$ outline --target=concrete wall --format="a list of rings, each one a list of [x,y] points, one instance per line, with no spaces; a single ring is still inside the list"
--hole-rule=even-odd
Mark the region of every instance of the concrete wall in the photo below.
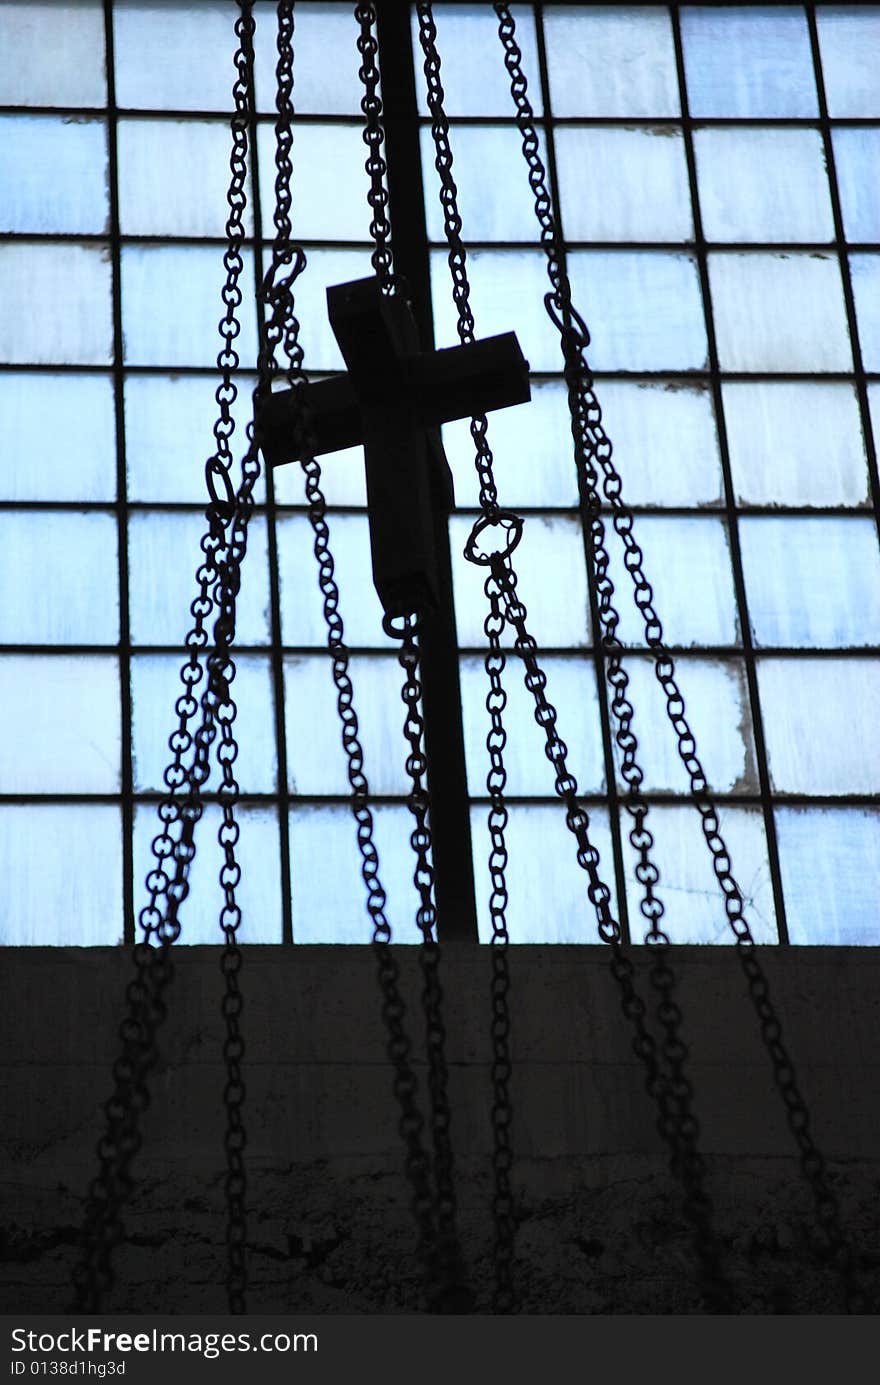
[[[250,1311],[399,1312],[419,1307],[418,1273],[372,951],[353,947],[252,948],[246,950],[244,971],[249,1195]],[[698,1307],[689,1237],[608,962],[606,948],[518,947],[511,952],[517,1279],[526,1312],[689,1312]],[[64,1310],[84,1194],[92,1175],[130,957],[115,949],[4,949],[5,1003],[0,1016],[4,1211],[0,1257],[2,1312]],[[736,957],[730,948],[681,948],[674,952],[720,1241],[740,1311],[837,1311],[835,1283],[816,1261],[811,1206]],[[222,1031],[219,949],[180,947],[153,1092],[111,1307],[121,1311],[223,1311]],[[866,949],[761,950],[789,1046],[874,1303],[880,1262],[880,954]],[[462,1240],[479,1303],[486,1312],[491,1288],[488,950],[449,947],[443,965]],[[412,1034],[422,1049],[415,951],[399,948]],[[632,951],[644,979],[646,949]]]

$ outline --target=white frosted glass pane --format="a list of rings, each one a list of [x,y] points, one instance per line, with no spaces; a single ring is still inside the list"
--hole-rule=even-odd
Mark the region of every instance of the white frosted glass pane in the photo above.
[[[594,793],[604,788],[604,767],[594,669],[590,659],[541,655],[540,662],[549,682],[545,693],[558,711],[558,731],[568,748],[568,768],[577,780],[580,793]],[[534,718],[535,700],[524,686],[522,661],[512,655],[502,679],[509,700],[503,718],[509,739],[503,755],[508,775],[507,792],[513,796],[554,796],[554,770],[544,754],[545,734]],[[491,724],[484,704],[489,686],[482,658],[470,656],[461,659],[461,679],[466,761],[469,792],[474,796],[485,794],[488,760],[485,741]]]
[[[240,943],[280,943],[282,939],[282,916],[279,859],[280,845],[276,810],[242,803],[235,809],[240,836],[234,852],[241,867],[241,881],[236,890],[236,899],[243,912],[237,937]],[[224,896],[217,878],[225,858],[216,836],[223,818],[218,804],[207,804],[196,830],[196,855],[189,874],[190,891],[178,915],[182,927],[178,944],[223,944],[225,940],[219,924],[219,915]],[[150,843],[162,830],[153,805],[137,805],[134,827],[134,862],[136,938],[143,936],[136,919],[148,901],[145,883],[146,874],[156,866]]]
[[[789,935],[792,944],[836,946],[873,945],[880,943],[877,909],[876,882],[880,874],[880,816],[876,811],[852,808],[794,808],[779,808],[776,813],[777,840]]]
[[[299,795],[348,795],[350,791],[341,739],[341,725],[336,710],[336,691],[329,657],[289,656],[284,661],[285,680],[288,776],[290,792]],[[407,793],[411,785],[404,768],[408,747],[403,735],[405,709],[400,694],[405,679],[395,656],[375,657],[356,656],[350,660],[350,673],[364,754],[364,765],[371,792],[381,796]]]
[[[865,658],[840,659],[766,659],[758,662],[759,688],[772,785],[777,791],[820,795],[870,793],[880,790],[880,748],[876,710],[880,693],[880,662]]]
[[[865,369],[869,371],[880,371],[880,255],[859,254],[850,256],[850,266],[862,360]]]
[[[345,3],[319,3],[297,3],[294,11],[295,85],[292,99],[298,114],[350,114],[358,112],[363,89],[358,74],[360,59],[356,44],[361,29],[354,17],[353,6]],[[276,95],[276,5],[270,0],[258,0],[255,10],[257,25],[255,40],[255,83],[259,110],[274,112]]]
[[[655,892],[666,908],[661,926],[674,944],[732,944],[735,939],[725,913],[724,896],[715,877],[711,855],[705,840],[699,815],[692,806],[651,806],[646,823],[656,842],[651,858],[660,870],[660,882]],[[761,811],[725,808],[719,811],[720,828],[730,852],[734,876],[743,894],[746,918],[757,943],[777,943],[778,939],[764,826]],[[638,907],[645,893],[634,875],[639,857],[627,838],[633,822],[626,810],[621,810],[621,823],[632,942],[642,943],[649,928]]]
[[[108,246],[97,242],[88,245],[9,242],[0,245],[0,300],[5,306],[0,322],[0,362],[44,364],[108,364],[112,359],[111,263]]]
[[[737,500],[744,504],[818,506],[835,505],[858,506],[868,499],[867,467],[855,388],[844,383],[780,382],[725,382],[722,388],[732,473]]]
[[[40,511],[0,512],[0,591],[4,592],[0,612],[0,644],[114,644],[119,638],[117,523],[113,514]]]
[[[118,127],[118,167],[120,230],[127,235],[224,236],[229,209],[227,202],[230,173],[231,138],[227,122],[152,120],[120,120]],[[247,184],[248,205],[243,218],[246,234],[252,234],[251,187]],[[252,283],[246,283],[247,298],[252,297]]]
[[[827,242],[835,238],[821,134],[811,129],[709,127],[695,131],[694,136],[704,234],[709,241],[736,241]]]
[[[293,199],[292,222],[294,238],[368,241],[372,214],[367,200],[370,184],[365,168],[367,153],[360,125],[296,125],[293,133],[291,189]],[[275,201],[275,126],[262,124],[259,128],[258,145],[263,226],[269,228]]]
[[[101,804],[28,804],[0,805],[0,866],[4,881],[4,907],[0,921],[0,946],[113,946],[123,942],[122,873],[122,833],[119,807]],[[88,850],[77,849],[87,842]]]
[[[689,255],[658,252],[600,251],[577,251],[568,256],[575,304],[587,322],[593,340],[587,354],[592,368],[599,370],[626,370],[701,369],[706,367],[706,338],[698,275],[694,261]]]
[[[92,501],[115,500],[116,494],[115,423],[113,387],[109,375],[65,373],[61,375],[10,372],[0,374],[0,492],[5,500],[75,500]]]
[[[880,644],[880,552],[874,520],[822,518],[743,518],[739,525],[750,621],[758,645],[837,647]]]
[[[117,105],[125,108],[233,111],[232,85],[235,79],[234,55],[238,44],[233,28],[239,10],[221,0],[127,0],[115,0],[113,17]]]
[[[566,390],[562,381],[531,381],[531,400],[523,404],[493,412],[489,421],[489,439],[494,455],[495,473],[502,505],[529,505],[572,506],[577,503],[577,487]],[[478,480],[474,464],[475,450],[470,431],[470,420],[461,419],[443,426],[443,443],[454,479],[456,502],[460,507],[478,505]]]
[[[0,230],[15,232],[103,233],[108,230],[107,152],[104,122],[51,117],[51,116],[0,116],[0,185],[4,193],[0,213]]]
[[[480,126],[454,126],[449,136],[454,159],[453,174],[458,191],[458,204],[463,226],[462,234],[465,241],[535,241],[539,235],[527,167],[522,157],[520,137],[516,127]],[[421,152],[425,189],[424,195],[429,239],[445,244],[443,214],[440,202],[440,182],[434,165],[435,153],[430,127],[421,129]],[[547,158],[544,137],[539,133],[540,154],[546,166]],[[565,226],[570,237],[574,234],[570,226]],[[492,170],[492,176],[487,178],[487,168]]]
[[[711,392],[706,386],[681,382],[653,383],[603,380],[597,386],[605,430],[613,443],[615,464],[622,477],[624,497],[628,503],[670,506],[719,504],[724,493]]]
[[[540,644],[546,646],[585,646],[591,638],[583,531],[578,518],[527,516],[514,559],[518,580],[517,592],[529,612],[529,629]],[[483,626],[489,607],[484,591],[487,569],[467,561],[462,554],[474,524],[473,516],[452,516],[450,530],[458,639],[460,645],[484,645],[486,641]],[[512,644],[515,637],[505,625],[501,643]]]
[[[164,791],[164,772],[171,759],[168,740],[180,721],[174,705],[184,692],[179,672],[184,661],[182,655],[142,656],[132,658],[131,668],[133,776],[135,791]],[[235,776],[244,792],[271,793],[276,787],[275,724],[271,671],[268,660],[234,653],[237,674],[230,688],[238,710],[233,728],[240,747],[234,770]],[[208,790],[218,789],[221,782],[213,752]],[[194,695],[199,702],[206,687],[205,672],[194,690]],[[199,708],[190,724],[191,734],[198,726],[201,713]],[[191,751],[185,758],[185,763],[191,763]]]
[[[207,527],[203,513],[137,512],[129,517],[129,568],[131,640],[134,644],[181,645],[193,621],[189,608],[198,591],[194,575],[203,558],[199,542]],[[236,638],[237,644],[267,644],[269,640],[269,612],[267,539],[265,520],[257,515],[251,519],[248,530],[248,551],[243,568],[241,588],[237,603]],[[213,627],[213,614],[207,623],[210,631]]]
[[[552,371],[561,369],[561,355],[557,331],[546,315],[543,299],[548,287],[545,256],[533,251],[480,250],[469,253],[467,263],[472,292],[471,301],[478,337],[487,337],[499,333],[515,331],[524,354],[533,371]],[[431,277],[437,347],[458,345],[456,308],[452,298],[452,285],[445,252],[437,250],[431,254]]]
[[[444,107],[448,115],[488,116],[512,115],[514,110],[502,47],[497,35],[498,23],[490,7],[484,4],[437,5],[434,14],[437,31],[437,47],[442,59],[441,78],[444,90]],[[512,5],[511,11],[516,23],[516,40],[522,52],[522,63],[527,79],[530,99],[535,112],[542,112],[541,91],[532,6]],[[428,115],[422,66],[424,60],[418,36],[418,24],[413,16],[413,50],[416,69],[416,87],[421,115]]]
[[[295,283],[295,310],[301,324],[301,340],[305,354],[305,368],[311,371],[343,371],[346,367],[329,322],[326,295],[326,287],[373,276],[369,250],[311,250],[307,251],[307,266]],[[264,250],[264,263],[268,266],[269,247]]]
[[[833,117],[870,117],[880,115],[880,73],[877,62],[877,54],[880,49],[880,6],[862,3],[846,5],[817,5],[817,20],[822,64],[829,114]]]
[[[104,20],[102,0],[81,0],[74,6],[67,0],[4,0],[0,22],[4,55],[3,70],[0,76],[0,102],[11,105],[40,105],[86,107],[104,105],[106,100]]]
[[[577,842],[566,826],[564,804],[510,805],[506,839],[510,857],[506,874],[510,896],[506,914],[511,943],[598,944],[596,912],[587,894],[589,878],[576,861]],[[470,812],[480,942],[488,943],[493,935],[489,906],[490,885],[487,864],[491,845],[486,824],[487,807],[474,805]],[[599,876],[610,889],[616,918],[616,889],[611,840],[606,811],[589,806],[589,838],[600,854]]]
[[[15,735],[6,738],[4,754],[0,762],[0,793],[115,793],[120,789],[120,702],[118,661],[112,656],[8,655],[0,657],[0,701],[8,726],[15,726]]]
[[[366,488],[364,454],[361,446],[321,455],[317,460],[321,469],[320,484],[328,506],[366,507]],[[298,464],[293,463],[275,468],[273,472],[274,495],[277,503],[287,505],[301,505],[305,503],[305,487],[302,469]]]
[[[563,127],[556,129],[555,138],[563,224],[568,240],[611,241],[684,241],[693,238],[693,224],[683,138],[681,132],[670,126],[639,128],[611,127]]]
[[[366,907],[366,893],[361,874],[361,859],[356,840],[356,825],[348,805],[308,806],[297,806],[290,814],[290,845],[293,940],[298,943],[368,944],[372,940],[373,924]],[[376,805],[371,808],[374,824],[374,840],[379,856],[381,882],[387,894],[386,918],[392,928],[392,942],[414,944],[422,941],[415,920],[419,900],[412,881],[414,858],[408,841],[415,822],[406,807],[392,805]]]
[[[676,659],[676,678],[686,704],[686,716],[697,743],[697,750],[712,791],[721,793],[756,792],[757,782],[745,672],[740,662],[699,660],[690,657]],[[645,788],[649,791],[690,793],[689,779],[679,759],[676,737],[669,722],[664,695],[654,673],[653,660],[628,658],[625,665],[630,679],[629,699],[635,709],[634,729],[639,741],[639,759],[645,771]],[[615,742],[615,762],[619,767],[620,755]]]
[[[122,249],[122,293],[124,357],[128,364],[213,366],[222,342],[217,326],[225,312],[220,294],[226,279],[221,246],[138,246],[128,245]],[[242,279],[243,302],[238,314],[242,329],[235,345],[244,369],[255,366],[257,346],[253,285],[253,262],[250,252],[244,252]]]
[[[355,646],[397,647],[397,643],[382,633],[383,609],[373,586],[368,522],[366,516],[334,515],[329,518],[330,544],[340,596],[339,610],[344,622],[346,643]],[[277,524],[279,576],[281,597],[282,637],[286,645],[326,646],[327,632],[323,614],[323,601],[318,582],[318,567],[314,554],[314,536],[311,524],[305,515],[280,517]]]
[[[738,642],[738,626],[727,527],[721,520],[710,518],[642,517],[637,520],[634,533],[644,553],[644,571],[654,591],[654,606],[662,622],[667,643],[680,646],[730,645]],[[611,557],[611,574],[616,590],[615,604],[621,616],[617,634],[624,643],[644,644],[644,618],[634,605],[632,580],[624,565],[623,548],[608,520],[606,526],[607,544]]]
[[[667,9],[653,6],[545,6],[544,16],[552,109],[557,116],[631,116],[642,117],[679,115],[679,103],[673,38]]]
[[[848,337],[839,265],[835,255],[753,253],[717,253],[709,255],[709,275],[721,370],[786,372],[843,371],[852,370],[852,354]]]
[[[849,242],[880,241],[880,185],[874,175],[880,161],[880,128],[851,127],[834,129],[832,133],[835,165],[845,236]]]
[[[809,117],[817,114],[817,101],[806,17],[801,6],[741,6],[685,7],[680,12],[686,76],[690,109],[693,116],[736,117]]]
[[[128,494],[130,500],[160,502],[206,502],[208,495],[204,470],[206,458],[216,450],[213,427],[220,414],[214,395],[220,376],[176,376],[140,375],[126,377],[124,392]],[[238,377],[239,395],[232,412],[236,425],[231,442],[233,459],[232,482],[237,488],[240,478],[240,460],[247,448],[246,425],[252,414],[252,377]],[[257,504],[265,499],[265,483],[261,476],[253,492]]]

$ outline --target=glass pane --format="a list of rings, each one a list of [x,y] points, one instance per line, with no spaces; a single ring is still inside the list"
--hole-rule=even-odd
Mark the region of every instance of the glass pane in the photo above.
[[[862,360],[865,369],[869,371],[880,371],[880,255],[859,254],[850,256],[850,266]]]
[[[880,161],[880,129],[852,127],[833,129],[834,158],[845,234],[849,242],[880,242],[880,187],[873,174]]]
[[[705,385],[676,381],[656,383],[603,380],[597,387],[607,432],[614,445],[614,459],[623,481],[623,494],[628,504],[669,506],[716,505],[722,501],[723,489],[717,434],[711,392]]]
[[[693,223],[682,132],[671,126],[636,128],[606,126],[598,127],[561,127],[554,131],[563,224],[567,239],[594,241],[684,241],[693,238]]]
[[[183,655],[133,656],[131,667],[133,775],[135,791],[163,791],[164,772],[171,759],[168,739],[179,723],[175,705],[184,692],[179,673],[184,660]],[[271,669],[267,659],[235,654],[236,674],[232,690],[237,709],[234,729],[240,752],[235,764],[235,774],[244,792],[271,793],[276,788],[275,721]],[[218,789],[221,782],[212,755],[212,767],[208,785],[209,790]],[[204,675],[193,691],[198,701],[207,686]],[[191,731],[199,725],[200,710],[193,719]]]
[[[523,352],[533,371],[556,371],[562,366],[557,332],[545,312],[543,300],[548,288],[544,256],[534,251],[483,250],[471,252],[466,260],[472,290],[471,299],[478,338],[515,330]],[[450,275],[445,252],[438,250],[431,254],[431,278],[437,347],[458,345],[456,308],[453,301]]]
[[[816,253],[790,255],[754,252],[745,254],[719,253],[709,255],[709,272],[721,370],[765,371],[851,371],[852,354],[848,337],[838,257]]]
[[[160,502],[205,502],[208,494],[204,474],[205,459],[215,450],[213,427],[220,413],[214,395],[219,376],[168,376],[152,375],[127,376],[124,388],[128,493],[130,500]],[[239,462],[247,446],[246,425],[252,414],[253,377],[238,376],[239,395],[232,412],[236,425],[231,444],[235,461],[232,476],[234,486],[240,479]],[[265,483],[261,476],[253,493],[257,504],[265,499]]]
[[[113,501],[116,495],[115,416],[112,380],[106,374],[59,374],[0,372],[0,416],[4,420],[0,436],[0,498],[16,500],[52,500]]]
[[[547,6],[543,10],[552,107],[556,116],[630,116],[643,117],[679,115],[679,103],[673,40],[668,12],[664,8],[652,6]]]
[[[876,54],[880,45],[880,6],[868,4],[821,5],[816,8],[822,65],[829,113],[832,117],[874,117],[880,115],[880,74],[877,67]]]
[[[129,523],[129,566],[131,641],[136,645],[181,645],[192,622],[189,607],[198,590],[194,575],[202,559],[199,541],[207,529],[203,513],[132,513]],[[241,645],[257,645],[269,643],[267,534],[264,518],[255,515],[248,528],[248,552],[243,569],[241,590],[237,604],[236,642]]]
[[[113,514],[39,511],[0,512],[0,588],[5,596],[0,609],[0,644],[115,644],[119,637],[119,612],[117,522]]]
[[[587,894],[589,880],[576,861],[577,843],[566,826],[563,804],[511,804],[505,840],[510,854],[506,876],[510,897],[506,915],[511,942],[515,944],[536,943],[558,944],[599,943],[596,914]],[[475,866],[475,881],[480,942],[489,942],[493,934],[489,906],[490,886],[487,863],[491,845],[486,824],[487,807],[474,805],[471,810],[471,826]],[[589,838],[600,854],[599,876],[610,887],[616,917],[616,887],[610,834],[606,810],[589,807]]]
[[[487,5],[480,4],[458,4],[436,7],[437,47],[442,59],[441,77],[444,90],[444,107],[448,115],[489,116],[513,114],[510,81],[504,65],[503,49],[497,35],[497,20]],[[521,50],[532,106],[539,114],[542,109],[539,72],[532,6],[512,5],[510,9],[515,20],[517,42]],[[424,116],[428,113],[422,73],[423,56],[418,37],[418,24],[413,16],[413,49],[416,67],[416,83],[420,111]]]
[[[298,114],[357,114],[363,89],[358,76],[360,60],[356,45],[360,29],[349,3],[296,3],[294,14],[295,24],[294,105]],[[258,0],[255,9],[257,28],[255,39],[255,82],[259,111],[275,112],[276,87],[276,6],[273,0]]]
[[[318,461],[321,469],[320,484],[328,506],[343,506],[366,507],[366,489],[364,455],[361,446],[320,455]],[[305,486],[301,467],[295,463],[276,467],[273,472],[274,493],[277,503],[285,505],[303,505],[305,501]]]
[[[876,881],[880,875],[880,815],[874,810],[859,808],[791,808],[779,808],[776,813],[777,838],[790,941],[794,944],[834,946],[873,945],[880,943],[877,915]]]
[[[706,367],[706,337],[697,269],[690,255],[660,252],[590,251],[572,253],[568,259],[575,304],[583,314],[593,338],[588,354],[591,366],[598,370],[625,370],[702,369]]]
[[[778,792],[822,795],[874,793],[880,789],[880,749],[876,711],[880,689],[880,661],[864,658],[836,659],[766,659],[758,662],[759,687],[772,785]]]
[[[0,231],[29,232],[104,233],[108,230],[107,151],[104,122],[40,116],[9,115],[0,117],[0,185],[4,190],[4,201],[0,213]]]
[[[697,129],[694,136],[704,234],[709,241],[735,241],[828,242],[835,238],[821,134],[816,130],[773,128],[720,128]]]
[[[231,134],[225,121],[120,120],[118,127],[119,209],[121,232],[128,235],[224,236],[229,209],[226,196],[230,181]],[[251,188],[249,182],[246,189],[249,203],[244,216],[245,234],[252,234]]]
[[[297,795],[332,796],[350,794],[341,737],[341,725],[335,712],[336,696],[330,658],[291,656],[284,660],[285,675],[288,777],[290,792]],[[402,731],[405,712],[400,695],[404,677],[395,656],[359,656],[351,659],[351,677],[364,754],[365,769],[371,792],[380,796],[406,794],[411,786],[404,767],[408,746]]]
[[[5,655],[0,658],[0,701],[7,726],[15,728],[15,734],[7,738],[4,757],[0,765],[0,793],[118,793],[120,788],[120,700],[118,662],[115,656]]]
[[[344,371],[345,365],[329,322],[326,297],[326,287],[373,276],[369,250],[310,250],[307,255],[307,267],[296,283],[295,301],[296,313],[302,325],[301,339],[305,354],[305,364],[308,371]],[[269,266],[269,247],[264,247],[264,263]]]
[[[240,829],[240,838],[236,848],[236,860],[241,866],[241,882],[236,891],[237,901],[243,912],[237,939],[243,943],[280,943],[282,939],[282,919],[279,858],[280,849],[276,809],[243,804],[236,807],[236,820]],[[218,879],[224,856],[216,837],[223,818],[219,805],[207,804],[196,832],[196,855],[190,874],[190,891],[179,916],[182,927],[179,944],[222,944],[224,940],[219,923],[219,913],[223,897]],[[144,882],[148,871],[155,865],[150,843],[161,829],[154,805],[138,805],[135,814],[134,837],[134,864],[136,937],[141,937],[136,917],[148,901]]]
[[[542,656],[540,661],[548,680],[546,695],[558,711],[558,730],[569,750],[568,763],[582,793],[602,792],[604,784],[604,767],[594,669],[589,658]],[[525,690],[521,660],[511,655],[503,680],[508,699],[504,720],[509,739],[504,755],[508,777],[507,792],[513,796],[554,796],[554,771],[544,753],[545,734],[534,718],[535,703],[531,693]],[[485,740],[491,725],[484,705],[489,686],[481,657],[464,657],[461,661],[461,673],[465,747],[469,791],[473,797],[485,793],[488,760]]]
[[[844,383],[774,382],[725,382],[722,389],[732,472],[737,500],[744,504],[816,506],[836,505],[859,506],[868,501],[868,476],[857,398],[853,387]]]
[[[110,364],[113,354],[110,249],[103,243],[91,243],[87,245],[10,242],[0,245],[0,299],[5,304],[0,326],[0,362],[34,364]]]
[[[662,925],[674,944],[732,944],[735,939],[724,909],[724,896],[715,877],[711,854],[704,838],[700,816],[692,806],[651,806],[646,823],[656,842],[651,858],[660,870],[660,882],[656,892],[666,909]],[[759,810],[726,808],[719,812],[721,831],[728,846],[735,877],[744,897],[746,919],[758,943],[776,943],[778,939],[763,817]],[[642,942],[649,928],[639,909],[643,891],[634,874],[639,857],[627,838],[633,822],[626,811],[622,811],[621,818],[631,935],[634,942]]]
[[[529,629],[541,646],[585,646],[590,640],[589,608],[582,527],[579,520],[566,517],[529,515],[514,559],[519,581],[517,592],[527,608]],[[461,646],[485,646],[484,622],[490,608],[484,591],[487,569],[468,562],[462,554],[475,520],[472,516],[452,516],[450,530],[458,639]],[[506,626],[501,642],[510,646],[515,638]]]
[[[116,100],[121,108],[226,111],[233,110],[232,86],[236,76],[233,60],[237,45],[234,29],[237,12],[222,0],[138,0],[115,0],[113,21],[115,50]]]
[[[354,820],[348,805],[299,805],[290,813],[290,848],[293,933],[294,943],[368,944],[372,939],[373,927],[367,908]],[[374,839],[380,860],[380,878],[387,895],[386,917],[395,943],[417,943],[422,940],[415,919],[419,900],[412,881],[414,858],[408,842],[414,821],[405,806],[377,805],[371,808],[374,824]]]
[[[463,225],[462,235],[465,241],[535,241],[539,235],[527,167],[522,157],[520,136],[515,127],[480,126],[456,126],[451,130],[450,141],[454,157],[453,174],[458,190],[458,203]],[[424,194],[429,239],[445,245],[443,215],[440,200],[440,182],[434,165],[435,153],[430,128],[421,129],[421,153],[425,190]],[[546,147],[542,132],[539,136],[541,156],[546,166]]]
[[[81,0],[74,6],[67,0],[4,0],[2,16],[4,60],[0,83],[0,103],[11,105],[38,105],[84,107],[101,106],[106,103],[106,84],[103,0]]]
[[[531,381],[531,399],[524,404],[493,412],[490,417],[489,438],[495,461],[495,473],[502,505],[537,505],[572,506],[577,503],[577,488],[572,448],[566,389],[562,381],[536,381]],[[461,507],[478,505],[478,480],[474,464],[475,449],[470,432],[470,420],[463,419],[442,426],[443,443],[454,479],[456,502]]]
[[[3,873],[5,901],[0,928],[0,946],[113,946],[122,943],[122,837],[119,807],[101,804],[27,804],[0,805],[0,869]],[[87,841],[87,852],[76,848]]]
[[[340,613],[344,621],[346,642],[350,645],[388,647],[397,646],[382,631],[383,611],[373,585],[367,516],[334,515],[329,518],[330,544],[340,596]],[[287,645],[326,646],[327,631],[323,613],[323,600],[318,583],[318,568],[313,549],[314,539],[312,527],[305,515],[279,517],[277,528],[283,642]]]
[[[740,642],[726,523],[713,518],[672,518],[643,516],[639,518],[633,532],[645,555],[644,570],[654,592],[654,604],[663,625],[667,643],[680,646],[731,645]],[[607,543],[611,558],[611,574],[616,593],[615,604],[621,616],[618,634],[623,643],[644,644],[644,620],[634,604],[632,580],[624,565],[623,548],[609,521],[606,526]]]
[[[681,24],[689,102],[692,115],[716,117],[809,117],[817,114],[817,100],[806,17],[801,6],[760,6],[752,4],[726,7],[687,6],[682,9]]]
[[[746,680],[743,665],[737,660],[712,661],[687,657],[676,659],[676,677],[686,705],[686,713],[711,790],[721,793],[755,793],[758,785]],[[690,793],[689,781],[678,755],[677,741],[668,719],[665,696],[656,678],[652,659],[630,658],[624,663],[630,678],[629,699],[636,711],[633,728],[640,742],[639,760],[645,770],[645,791]],[[620,756],[615,743],[615,763],[619,765]]]
[[[880,552],[874,520],[846,519],[743,518],[739,524],[750,621],[758,645],[840,647],[880,644]]]
[[[218,246],[128,246],[122,249],[122,294],[124,353],[127,364],[184,365],[213,365],[221,345],[218,324],[224,311],[220,293],[225,281],[222,249]],[[239,313],[242,330],[236,345],[244,368],[253,367],[256,361],[256,319],[253,294],[254,276],[252,255],[245,251],[242,279],[243,303]]]
[[[296,238],[368,241],[371,216],[367,196],[370,186],[365,167],[367,152],[360,125],[296,125],[294,132],[292,154],[293,234]],[[262,124],[259,128],[258,145],[263,226],[270,228],[275,202],[275,126]],[[352,35],[358,28],[351,19]]]

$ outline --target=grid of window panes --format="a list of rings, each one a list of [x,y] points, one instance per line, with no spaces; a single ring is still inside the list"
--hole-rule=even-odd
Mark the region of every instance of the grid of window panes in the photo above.
[[[694,728],[757,938],[802,943],[871,942],[880,851],[880,750],[873,711],[880,682],[880,565],[877,470],[871,423],[880,402],[880,212],[873,156],[880,148],[880,6],[514,6],[544,156],[557,182],[575,300],[590,326],[596,386]],[[203,522],[203,461],[212,450],[235,5],[213,0],[7,0],[0,8],[5,63],[0,78],[0,299],[0,584],[0,679],[5,733],[0,765],[0,859],[8,889],[3,942],[112,943],[132,932],[149,857]],[[620,912],[640,937],[633,855],[608,772],[616,752],[600,718],[601,659],[590,628],[588,580],[558,345],[543,308],[546,274],[491,6],[435,5],[478,334],[516,329],[533,370],[533,401],[490,420],[502,502],[528,516],[516,564],[559,718]],[[260,490],[238,616],[238,674],[244,938],[260,942],[362,940],[369,937],[300,469],[288,467]],[[370,273],[355,22],[349,5],[297,5],[293,229],[310,257],[297,300],[309,370],[321,374],[343,366],[326,319],[323,286]],[[323,477],[394,936],[415,938],[398,667],[371,588],[362,458],[358,452],[327,457]],[[527,694],[509,661],[510,925],[515,941],[594,941],[594,925]],[[676,941],[728,941],[723,909],[620,560],[614,572],[670,932]],[[469,435],[465,424],[444,429],[460,511],[451,520],[475,867],[483,936],[488,928],[482,585],[459,556],[477,502]],[[273,199],[274,5],[257,5],[257,155],[246,261],[252,287],[266,265]],[[183,940],[216,940],[217,808],[207,806]],[[457,340],[427,122],[422,130],[437,345]],[[254,294],[244,295],[242,360],[256,358]],[[243,376],[237,438],[242,438],[251,381]]]

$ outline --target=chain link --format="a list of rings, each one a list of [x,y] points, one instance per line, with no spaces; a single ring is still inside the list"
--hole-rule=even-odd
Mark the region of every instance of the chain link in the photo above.
[[[612,445],[602,426],[602,415],[585,355],[590,339],[586,325],[572,303],[564,251],[544,168],[512,15],[507,5],[495,3],[495,9],[515,106],[551,287],[544,304],[561,337],[582,506],[597,554],[605,535],[599,515],[597,462],[601,470],[603,492],[625,551],[624,561],[633,583],[635,602],[643,617],[647,644],[655,654],[654,671],[666,699],[666,708],[725,903],[725,909],[774,1074],[801,1157],[801,1169],[812,1191],[817,1217],[824,1233],[828,1255],[840,1270],[847,1307],[856,1312],[863,1301],[855,1279],[854,1261],[841,1226],[839,1207],[829,1183],[825,1162],[810,1133],[808,1111],[796,1078],[744,910],[743,896],[732,872],[731,861],[676,677],[674,662],[664,643],[663,628],[653,604],[653,590],[645,575],[643,553],[633,533],[633,516],[622,500],[622,483],[613,461]],[[660,997],[658,1012],[665,1031],[673,1086],[683,1097],[687,1128],[691,1129],[690,1088],[683,1079],[678,1034],[680,1011],[672,999],[673,983],[653,887],[656,883],[648,855],[653,842],[644,824],[647,807],[638,797],[642,782],[635,757],[637,746],[631,727],[631,707],[626,697],[626,673],[612,652],[608,672],[620,713],[618,738],[635,822],[630,838],[639,856],[638,878],[646,889],[641,908],[650,925],[646,941],[656,943],[652,981]],[[604,613],[603,642],[608,650],[618,647],[613,609],[600,590]]]
[[[387,167],[383,152],[384,132],[382,121],[382,100],[379,92],[380,78],[377,62],[378,42],[374,32],[376,13],[374,4],[356,4],[355,17],[360,27],[357,48],[362,60],[358,75],[365,91],[360,104],[365,121],[362,137],[369,151],[365,166],[370,182],[368,201],[372,214],[369,230],[373,243],[371,262],[384,294],[389,294],[402,287],[394,275],[391,244],[391,229],[388,213],[389,196],[385,182]]]

